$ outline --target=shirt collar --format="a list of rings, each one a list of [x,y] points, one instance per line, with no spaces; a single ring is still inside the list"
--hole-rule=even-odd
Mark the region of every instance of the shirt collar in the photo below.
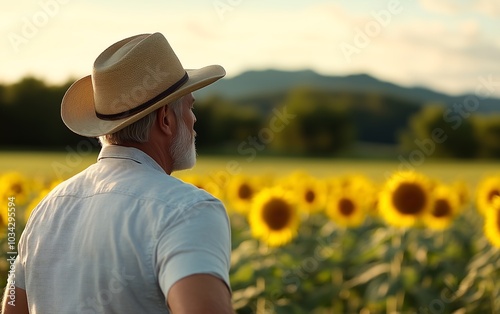
[[[152,158],[144,152],[136,148],[116,145],[107,145],[102,147],[97,159],[99,161],[103,159],[109,158],[124,159],[128,159],[136,162],[140,164],[144,164],[161,172],[165,172],[157,162]]]

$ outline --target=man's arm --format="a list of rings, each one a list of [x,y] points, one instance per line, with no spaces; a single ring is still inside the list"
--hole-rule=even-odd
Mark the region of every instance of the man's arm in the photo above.
[[[23,289],[16,287],[15,290],[15,294],[12,295],[16,297],[11,299],[9,289],[5,289],[4,297],[2,304],[2,314],[29,314],[26,291]]]
[[[222,280],[212,275],[206,274],[195,274],[184,278],[175,283],[166,297],[169,307],[173,314],[208,314],[217,313],[224,314],[234,313],[231,301],[231,295],[227,286]]]

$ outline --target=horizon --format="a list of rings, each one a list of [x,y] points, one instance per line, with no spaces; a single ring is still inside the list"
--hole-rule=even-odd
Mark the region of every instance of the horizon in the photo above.
[[[312,72],[317,75],[330,78],[344,78],[356,76],[367,76],[375,80],[385,83],[392,84],[405,89],[423,89],[435,93],[451,97],[459,97],[473,95],[473,92],[467,92],[455,94],[439,90],[431,87],[419,85],[405,85],[390,81],[381,79],[370,74],[364,73],[353,73],[342,75],[328,75],[322,74],[312,69],[302,69],[292,70],[284,69],[269,68],[265,69],[249,69],[234,76],[230,77],[227,76],[222,78],[220,81],[237,78],[243,75],[250,73],[275,72],[288,73]],[[61,82],[51,82],[42,77],[28,74],[27,75],[14,82],[2,82],[0,79],[0,85],[4,85],[6,86],[19,83],[23,80],[32,78],[38,80],[51,87],[56,87],[73,83],[80,78],[76,78],[69,77],[65,80]],[[486,97],[480,97],[487,99],[500,99],[500,95],[493,95]]]
[[[394,0],[370,2],[340,0],[334,3],[324,0],[313,0],[306,3],[296,0],[283,4],[241,0],[193,0],[173,4],[158,0],[151,0],[145,3],[110,1],[42,0],[36,2],[11,2],[4,4],[0,21],[0,58],[3,62],[0,83],[10,84],[30,75],[52,84],[61,84],[90,74],[94,60],[102,51],[116,41],[140,33],[163,32],[185,68],[197,68],[210,64],[221,64],[226,68],[228,79],[246,72],[273,69],[284,71],[294,71],[309,69],[323,76],[342,76],[366,74],[383,81],[406,87],[421,87],[449,95],[473,94],[482,80],[492,81],[491,95],[500,98],[500,65],[496,58],[500,53],[500,40],[494,31],[500,28],[500,4],[492,0],[478,0],[474,2],[463,0],[444,0],[437,3],[430,0],[420,0],[408,2]]]

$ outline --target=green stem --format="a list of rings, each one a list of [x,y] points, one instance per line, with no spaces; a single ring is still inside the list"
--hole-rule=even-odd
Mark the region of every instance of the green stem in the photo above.
[[[261,296],[257,299],[257,303],[256,314],[265,314],[265,309],[266,301],[264,297],[262,296]],[[265,291],[265,278],[261,277],[258,277],[257,279],[256,286],[259,292],[260,291]]]
[[[265,308],[266,304],[266,300],[264,296],[262,296],[263,293],[264,295],[266,285],[265,278],[262,276],[258,276],[256,283],[256,287],[260,294],[261,292],[261,297],[260,295],[257,300],[256,310],[256,314],[265,314],[266,310]],[[266,244],[265,244],[261,241],[259,244],[259,256],[263,259],[267,258],[267,254],[268,248]],[[258,267],[261,268],[263,267]]]
[[[341,294],[343,288],[344,280],[344,275],[342,270],[346,260],[346,246],[341,242],[339,248],[341,253],[341,257],[340,261],[335,264],[339,266],[333,267],[331,276],[333,288],[338,288],[339,294],[332,298],[331,309],[331,313],[339,313],[339,311],[345,311],[344,304]],[[345,235],[345,229],[343,228],[336,227],[334,241],[342,241]]]
[[[390,282],[393,283],[398,280],[400,280],[401,272],[402,265],[404,256],[404,248],[402,247],[403,237],[405,232],[406,231],[394,228],[392,229],[391,246],[395,252],[390,265]],[[388,296],[386,306],[386,313],[389,314],[396,313],[400,313],[402,309],[405,295],[404,290],[400,290],[394,294]]]

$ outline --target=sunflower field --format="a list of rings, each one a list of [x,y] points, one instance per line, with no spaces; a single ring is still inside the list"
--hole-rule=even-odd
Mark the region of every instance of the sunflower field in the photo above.
[[[388,177],[378,181],[364,174],[348,174],[321,177],[304,171],[291,171],[280,175],[249,173],[243,173],[218,179],[194,172],[180,173],[181,179],[209,192],[223,201],[231,221],[232,231],[232,266],[230,274],[235,312],[240,313],[500,313],[500,175],[486,175],[473,185],[463,180],[444,181],[417,171],[395,171]],[[19,172],[8,171],[0,174],[1,216],[1,240],[4,256],[0,261],[0,280],[5,284],[9,268],[8,258],[13,234],[9,224],[13,219],[11,208],[15,205],[16,243],[31,210],[61,179],[46,177],[33,179]]]

